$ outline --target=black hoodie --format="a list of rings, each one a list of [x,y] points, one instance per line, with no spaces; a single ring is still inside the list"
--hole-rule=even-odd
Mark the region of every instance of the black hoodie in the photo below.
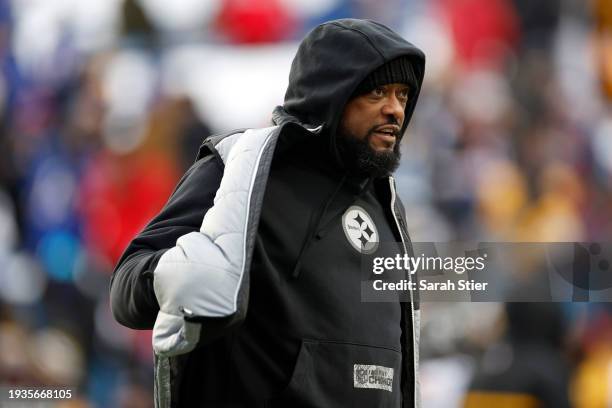
[[[360,82],[374,69],[400,56],[411,57],[417,82],[406,110],[404,130],[413,112],[424,73],[424,54],[383,25],[369,21],[346,19],[320,25],[305,37],[292,64],[285,104],[273,111],[277,140],[261,207],[257,209],[259,225],[252,244],[252,262],[240,293],[245,309],[227,319],[203,320],[201,347],[167,361],[172,375],[172,406],[225,407],[411,407],[416,405],[415,316],[417,304],[361,302],[360,250],[356,250],[347,234],[345,218],[356,208],[368,215],[377,235],[376,242],[397,242],[395,252],[403,252],[407,234],[392,179],[367,180],[354,177],[345,170],[335,147],[335,135],[343,107]],[[196,162],[181,181],[164,209],[129,246],[116,267],[111,286],[112,311],[120,322],[133,328],[151,328],[159,308],[151,280],[158,261],[180,236],[197,231],[214,198],[224,172],[223,162],[214,148],[224,136],[207,138]]]
[[[408,57],[411,61],[416,83],[410,84],[411,96],[405,110],[405,118],[401,132],[402,136],[415,109],[424,75],[425,59],[424,53],[384,25],[370,20],[343,19],[333,21],[320,25],[311,31],[300,45],[292,64],[284,103],[282,107],[277,107],[273,115],[276,124],[281,124],[293,117],[302,123],[312,127],[322,126],[323,132],[328,135],[335,135],[339,124],[343,108],[359,84],[372,72],[381,66],[399,57]],[[333,152],[336,156],[335,137],[330,137]]]

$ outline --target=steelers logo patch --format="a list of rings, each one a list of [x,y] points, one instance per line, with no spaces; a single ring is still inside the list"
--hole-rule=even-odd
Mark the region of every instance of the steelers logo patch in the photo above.
[[[379,237],[377,229],[370,215],[362,208],[358,206],[351,206],[344,214],[342,218],[342,224],[344,232],[350,244],[359,252],[363,254],[369,254],[374,252],[378,247],[379,241]]]

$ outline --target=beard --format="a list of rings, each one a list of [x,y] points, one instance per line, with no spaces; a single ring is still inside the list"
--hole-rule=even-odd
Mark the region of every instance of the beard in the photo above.
[[[378,178],[388,176],[396,170],[399,165],[401,154],[399,147],[399,138],[397,137],[392,151],[376,151],[370,145],[370,141],[376,127],[374,127],[368,131],[366,137],[360,138],[344,129],[339,129],[337,140],[337,148],[343,163],[351,174],[362,177],[371,177]]]

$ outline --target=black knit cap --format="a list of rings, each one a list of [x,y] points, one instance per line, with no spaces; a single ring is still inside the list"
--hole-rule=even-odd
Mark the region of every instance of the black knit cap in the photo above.
[[[409,58],[404,56],[405,57],[399,57],[381,66],[369,74],[357,87],[352,96],[355,97],[369,92],[376,88],[376,87],[393,83],[402,83],[408,85],[412,93],[417,86],[417,82],[411,62]]]

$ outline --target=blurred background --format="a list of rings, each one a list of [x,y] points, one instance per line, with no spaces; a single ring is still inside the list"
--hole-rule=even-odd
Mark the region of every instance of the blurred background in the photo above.
[[[150,331],[135,332],[115,324],[107,304],[111,269],[128,242],[163,205],[181,174],[189,167],[204,136],[234,128],[268,126],[273,106],[282,103],[290,65],[300,39],[319,22],[342,17],[373,18],[393,28],[427,53],[427,73],[422,96],[402,147],[404,162],[396,174],[414,241],[474,240],[536,242],[612,240],[612,0],[63,0],[0,0],[0,385],[76,386],[78,397],[60,407],[151,407],[153,380]],[[478,407],[612,407],[612,308],[606,303],[525,304],[469,303],[424,303],[421,348],[423,406],[427,408]]]

